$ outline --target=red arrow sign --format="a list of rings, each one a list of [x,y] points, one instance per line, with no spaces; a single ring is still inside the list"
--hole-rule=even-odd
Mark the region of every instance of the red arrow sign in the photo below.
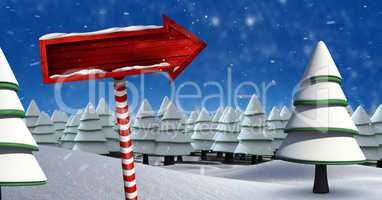
[[[50,34],[40,38],[40,47],[43,78],[44,83],[66,82],[111,77],[124,77],[124,76],[158,72],[167,72],[171,79],[175,79],[207,45],[195,36],[167,17],[163,16],[164,26],[146,26],[108,29],[96,32],[74,34]]]

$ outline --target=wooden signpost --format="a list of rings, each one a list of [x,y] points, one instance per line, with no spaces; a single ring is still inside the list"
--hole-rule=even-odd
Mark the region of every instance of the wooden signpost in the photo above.
[[[114,87],[116,106],[116,113],[119,130],[124,186],[126,200],[138,200],[135,173],[134,160],[132,148],[130,121],[128,114],[128,101],[126,87],[124,76],[136,75],[150,73],[166,72],[173,81],[207,45],[205,43],[166,16],[163,16],[164,26],[135,26],[119,28],[112,28],[94,32],[82,33],[72,33],[68,34],[62,33],[46,34],[39,39],[40,47],[43,82],[47,84],[86,80],[104,78],[114,78]]]

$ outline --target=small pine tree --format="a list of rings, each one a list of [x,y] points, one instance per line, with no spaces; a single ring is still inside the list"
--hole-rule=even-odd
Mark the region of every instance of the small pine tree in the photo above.
[[[379,144],[379,148],[378,152],[379,158],[377,165],[377,167],[381,168],[382,166],[382,104],[378,106],[378,107],[374,113],[371,119],[372,125],[376,133],[377,141]]]
[[[78,131],[77,130],[80,123],[80,119],[82,115],[82,111],[80,110],[70,118],[65,126],[64,134],[61,140],[61,147],[68,149],[72,149],[75,143],[75,140],[74,140],[76,136]]]
[[[61,142],[61,137],[63,136],[64,132],[65,126],[68,120],[68,117],[66,113],[64,112],[55,110],[52,115],[51,119],[54,125],[55,129],[55,133],[57,141]]]
[[[100,118],[102,128],[102,132],[103,132],[105,136],[107,141],[106,143],[108,150],[111,154],[118,155],[120,151],[119,136],[118,132],[114,129],[115,120],[114,119],[113,113],[108,106],[104,98],[101,98],[99,102],[96,110]]]
[[[133,131],[131,136],[134,144],[133,148],[134,152],[143,154],[143,164],[149,164],[149,155],[153,155],[155,152],[155,141],[157,129],[157,124],[155,120],[155,113],[147,99],[145,99],[142,103],[137,113],[135,121],[133,125]]]
[[[356,126],[359,132],[356,134],[354,136],[362,150],[365,156],[368,161],[375,161],[379,160],[379,156],[378,154],[379,149],[379,145],[375,131],[372,126],[369,116],[362,106],[359,106],[354,112],[352,116],[352,119]]]
[[[252,155],[252,163],[254,164],[256,161],[256,155],[260,156],[259,157],[259,161],[261,161],[263,156],[273,155],[272,142],[272,138],[268,134],[266,128],[266,118],[262,106],[260,102],[254,94],[250,100],[244,113],[244,117],[241,123],[241,129],[240,133],[238,137],[239,143],[235,150],[235,153]]]
[[[195,151],[201,151],[201,157],[202,161],[207,159],[207,154],[210,150],[214,142],[214,138],[215,132],[216,131],[212,130],[212,125],[211,118],[208,112],[205,108],[202,108],[195,122],[194,131],[194,132],[191,138],[192,138],[192,143],[191,143]]]
[[[109,154],[106,144],[106,140],[105,136],[102,132],[102,128],[99,117],[95,110],[93,104],[89,103],[82,114],[79,125],[77,134],[75,138],[75,144],[72,150],[77,150],[87,152],[103,155]]]
[[[280,114],[281,110],[277,107],[273,107],[268,117],[267,122],[268,133],[270,134],[273,139],[272,143],[272,147],[275,152],[279,147],[286,136],[284,132],[284,123],[282,118]]]
[[[48,114],[44,112],[41,112],[39,117],[32,132],[32,134],[38,144],[56,146],[58,143],[55,132],[55,127]]]
[[[38,118],[40,114],[40,111],[35,101],[33,99],[30,103],[26,112],[26,116],[25,116],[24,120],[30,132],[32,132],[33,128],[34,128]]]

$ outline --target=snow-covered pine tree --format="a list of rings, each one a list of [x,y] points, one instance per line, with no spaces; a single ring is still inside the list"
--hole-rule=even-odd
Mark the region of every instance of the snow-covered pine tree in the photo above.
[[[215,130],[213,130],[211,118],[206,108],[202,108],[196,120],[195,119],[194,132],[192,136],[191,135],[192,141],[192,145],[195,151],[200,151],[201,153],[201,160],[207,160],[207,153],[210,151],[214,141]]]
[[[117,131],[114,128],[115,122],[113,113],[110,109],[104,98],[101,98],[98,103],[97,108],[96,110],[99,116],[103,134],[105,135],[107,148],[111,155],[119,156],[120,152],[119,135]]]
[[[37,144],[53,146],[57,146],[58,142],[56,136],[55,127],[48,114],[44,112],[40,112],[39,118],[38,119],[33,130],[32,129],[32,134],[37,143]]]
[[[244,117],[241,123],[241,129],[240,133],[238,137],[239,143],[235,150],[235,153],[242,154],[247,154],[252,156],[252,164],[256,163],[256,156],[258,156],[258,160],[262,162],[262,156],[269,156],[273,155],[272,142],[272,138],[267,134],[266,123],[266,119],[261,103],[258,99],[256,95],[252,95],[244,113]]]
[[[140,153],[143,155],[143,159],[142,163],[149,165],[149,155],[153,155],[155,153],[155,149],[156,145],[155,140],[157,132],[157,125],[155,117],[155,113],[147,99],[144,99],[137,113],[135,122],[132,127],[133,131],[131,136],[134,145],[133,149],[135,153]]]
[[[217,128],[217,135],[216,135],[213,147],[213,151],[217,152],[221,152],[225,153],[225,162],[229,163],[233,161],[233,154],[237,145],[238,145],[238,136],[240,131],[240,127],[238,123],[238,118],[237,113],[234,108],[230,107],[227,107],[225,112],[221,119]]]
[[[212,126],[211,130],[213,131],[213,141],[215,141],[217,134],[218,130],[217,129],[219,122],[226,109],[222,106],[220,106],[215,112],[215,113],[212,118],[212,122],[211,126]],[[217,157],[222,157],[223,152],[215,152],[217,153]],[[210,150],[213,150],[214,142],[211,146]]]
[[[159,131],[156,138],[156,145],[155,154],[164,156],[165,160],[164,164],[166,165],[173,164],[175,160],[173,156],[178,156],[189,155],[193,150],[193,149],[188,139],[184,133],[184,127],[182,127],[182,123],[183,115],[176,105],[171,102],[169,102],[167,109],[161,119]]]
[[[379,144],[379,153],[378,151],[379,159],[377,165],[377,167],[382,168],[382,104],[378,106],[371,119],[372,125],[376,133],[377,141]]]
[[[167,109],[170,102],[170,99],[166,96],[165,96],[161,103],[160,107],[157,113],[158,119],[158,121],[160,121]]]
[[[184,127],[185,133],[191,144],[192,140],[191,138],[194,132],[194,128],[196,119],[198,118],[199,112],[198,110],[193,110],[195,111],[192,111],[186,120],[185,123]],[[196,152],[195,151],[195,148],[194,151],[192,153]]]
[[[352,115],[354,111],[353,110],[352,106],[350,104],[346,107],[349,114]]]
[[[106,140],[105,136],[102,132],[102,128],[99,116],[96,112],[93,105],[90,102],[86,107],[81,117],[80,122],[78,129],[78,132],[75,138],[75,145],[73,146],[73,150],[77,150],[87,152],[103,155],[109,154],[106,144]]]
[[[379,149],[379,145],[375,131],[372,126],[371,123],[369,116],[362,106],[358,106],[354,112],[352,116],[352,119],[356,126],[358,130],[358,133],[354,135],[354,136],[362,151],[368,161],[375,161],[379,160],[379,156],[378,153]]]
[[[61,147],[68,149],[72,149],[75,143],[74,139],[75,139],[76,136],[78,131],[78,127],[80,123],[80,121],[82,114],[82,110],[78,110],[77,113],[72,116],[68,121],[65,127],[64,134],[61,140],[62,144],[61,143]]]
[[[283,124],[283,128],[285,128],[291,116],[291,113],[289,109],[285,106],[283,106],[280,112],[280,116]],[[285,136],[286,138],[286,135]]]
[[[22,118],[25,116],[24,109],[17,94],[19,87],[18,83],[9,65],[3,52],[0,47],[0,128],[1,132],[0,137],[0,194],[1,197],[1,187],[16,186],[28,186],[45,184],[47,179],[35,158],[32,152],[38,150],[38,147]]]
[[[295,109],[289,121],[285,130],[288,135],[277,152],[277,157],[286,161],[308,164],[314,164],[316,167],[315,181],[313,189],[313,193],[329,193],[329,188],[327,178],[327,165],[345,165],[365,162],[365,158],[353,135],[358,132],[347,111],[346,106],[348,105],[347,100],[340,86],[342,78],[326,46],[323,42],[319,42],[314,51],[313,55],[300,83],[300,89],[294,97],[294,103]]]
[[[37,105],[35,101],[36,100],[32,100],[29,105],[27,110],[26,113],[24,120],[30,132],[32,132],[33,128],[34,128],[38,118],[40,114],[40,110]]]
[[[270,135],[273,139],[272,143],[272,147],[274,151],[277,151],[283,140],[285,139],[286,135],[284,132],[284,128],[285,128],[283,120],[280,114],[281,110],[277,107],[273,107],[268,117],[267,122],[267,130]]]
[[[65,126],[68,120],[68,117],[66,113],[62,111],[59,111],[55,110],[52,115],[51,119],[53,123],[55,128],[55,132],[56,138],[58,142],[61,142],[61,138],[63,135],[63,131],[64,133]]]

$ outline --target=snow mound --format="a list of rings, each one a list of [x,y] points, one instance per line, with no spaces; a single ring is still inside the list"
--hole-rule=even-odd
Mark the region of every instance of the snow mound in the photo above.
[[[179,200],[201,200],[232,199],[251,200],[256,194],[256,199],[298,199],[379,199],[381,192],[379,187],[382,183],[382,170],[363,166],[329,166],[329,176],[332,192],[327,195],[315,195],[311,193],[313,179],[313,166],[293,164],[280,161],[272,161],[261,165],[251,166],[218,165],[208,166],[202,171],[205,175],[190,173],[172,170],[178,166],[182,168],[201,168],[201,165],[194,165],[182,164],[173,166],[169,169],[159,167],[145,166],[137,163],[137,182],[140,200],[160,200],[164,199]],[[3,199],[44,200],[89,200],[119,200],[123,199],[120,159],[111,158],[82,152],[72,151],[54,147],[40,146],[40,151],[35,154],[48,179],[48,185],[36,187],[9,187],[3,188]],[[290,184],[294,182],[301,184]]]

